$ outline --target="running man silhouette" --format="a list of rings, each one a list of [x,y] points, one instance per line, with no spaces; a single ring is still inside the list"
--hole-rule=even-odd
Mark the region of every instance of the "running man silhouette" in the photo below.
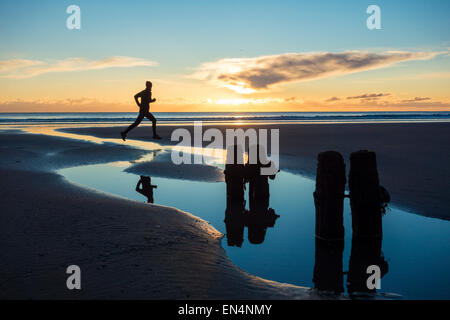
[[[154,202],[153,193],[153,189],[157,188],[157,186],[151,184],[151,178],[147,176],[140,176],[140,180],[138,182],[136,186],[136,191],[141,194],[147,197],[147,201],[148,203],[152,203]]]
[[[139,114],[137,118],[134,123],[129,126],[125,131],[121,132],[121,137],[125,142],[128,132],[139,125],[146,116],[152,123],[153,135],[153,139],[161,139],[161,137],[157,135],[156,130],[156,119],[149,111],[150,103],[154,103],[157,99],[152,99],[152,84],[149,80],[146,83],[146,89],[136,94],[134,97],[135,100],[140,109]],[[137,99],[140,98],[140,101]]]

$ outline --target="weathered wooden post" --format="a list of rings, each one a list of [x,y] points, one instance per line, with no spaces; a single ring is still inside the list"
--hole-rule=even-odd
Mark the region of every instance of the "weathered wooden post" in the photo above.
[[[367,273],[367,267],[374,265],[380,267],[380,279],[388,272],[389,267],[382,254],[382,237],[367,237],[363,238],[353,235],[352,240],[351,257],[350,255],[349,270],[347,280],[347,288],[350,295],[359,292],[370,292],[374,293],[377,289],[369,289],[367,285],[367,281],[370,274]]]
[[[342,293],[344,291],[343,280],[344,276],[343,272],[342,257],[344,246],[344,240],[330,241],[315,238],[315,261],[313,279],[315,289],[323,291],[329,291],[338,294]]]
[[[226,226],[227,240],[229,246],[241,246],[243,242],[244,222],[245,201],[244,197],[245,179],[245,174],[243,156],[243,150],[240,150],[237,145],[227,148],[227,158],[224,171],[226,186],[226,204],[225,219],[224,221]]]
[[[244,197],[245,177],[245,173],[243,159],[243,151],[239,149],[237,145],[229,147],[227,151],[227,161],[225,165],[225,170],[224,170],[226,186],[227,186],[227,207],[230,206],[245,207]]]
[[[272,163],[262,164],[260,156],[265,153],[264,147],[257,144],[257,145],[249,145],[249,160],[245,167],[246,173],[246,179],[249,183],[249,211],[246,217],[245,222],[248,229],[248,239],[251,244],[259,244],[263,242],[265,238],[267,228],[274,226],[276,219],[280,216],[275,213],[273,209],[269,208],[270,196],[269,185],[268,178],[274,179],[275,175],[271,176],[261,175],[261,168],[266,167],[270,167]],[[252,153],[257,159],[251,159]]]
[[[325,240],[340,240],[344,239],[343,213],[344,194],[346,181],[344,160],[340,153],[333,151],[319,153],[318,158],[316,181],[316,189],[314,193],[314,199],[316,211],[316,227],[315,234],[317,238]]]
[[[353,152],[350,157],[350,167],[349,180],[350,200],[352,215],[352,223],[353,235],[359,237],[382,237],[382,200],[380,196],[380,188],[376,160],[376,153],[365,150]]]
[[[263,154],[265,151],[262,146],[258,145],[251,145],[250,147],[249,154],[254,153],[257,158],[254,164],[250,162],[252,159],[249,158],[249,161],[245,166],[246,174],[246,179],[249,183],[249,207],[251,212],[261,209],[262,210],[267,210],[269,203],[270,196],[268,178],[273,179],[275,178],[275,175],[271,176],[261,175],[261,167],[270,167],[271,163],[267,164],[263,164],[260,160],[260,149]]]

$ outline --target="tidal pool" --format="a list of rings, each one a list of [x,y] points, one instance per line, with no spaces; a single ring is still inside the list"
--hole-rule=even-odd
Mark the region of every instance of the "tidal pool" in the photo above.
[[[241,247],[227,245],[226,236],[222,241],[222,245],[230,259],[240,268],[252,274],[267,279],[304,286],[314,287],[313,278],[315,259],[315,212],[313,196],[314,181],[296,174],[280,171],[274,180],[270,180],[270,207],[280,216],[272,227],[267,228],[263,243],[251,244],[248,240],[248,228],[244,228],[244,240]],[[381,280],[381,289],[377,290],[380,295],[394,293],[406,299],[450,299],[450,222],[443,220],[421,216],[392,207],[383,218],[382,252],[388,267],[387,272]],[[156,177],[151,177],[151,184],[158,187],[153,189],[154,203],[174,207],[191,213],[209,222],[217,229],[225,234],[226,186],[225,182],[204,182]],[[123,171],[132,164],[124,161],[112,163],[91,165],[63,169],[58,172],[72,182],[108,193],[146,203],[148,198],[135,190],[141,176]],[[344,215],[345,243],[342,258],[343,272],[348,271],[352,242],[351,218],[348,199],[345,199]],[[347,292],[346,280],[346,274],[344,280],[344,288]]]

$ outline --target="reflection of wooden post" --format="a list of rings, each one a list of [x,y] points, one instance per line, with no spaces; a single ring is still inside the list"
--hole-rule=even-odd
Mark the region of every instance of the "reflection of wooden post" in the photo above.
[[[249,207],[250,211],[255,211],[260,210],[267,211],[269,204],[269,200],[270,196],[269,189],[268,177],[266,176],[257,175],[249,178]],[[259,171],[259,167],[257,170]]]
[[[232,146],[233,150],[228,149],[227,151],[235,153],[233,159],[228,158],[231,153],[227,154],[227,162],[225,166],[226,197],[226,204],[227,206],[225,214],[225,219],[224,221],[226,226],[227,240],[228,245],[241,247],[243,242],[244,224],[244,220],[245,202],[244,198],[245,174],[243,160],[243,153],[238,150],[237,145]],[[239,157],[241,161],[237,161]]]
[[[382,236],[382,215],[380,199],[380,188],[376,160],[376,153],[365,150],[352,153],[350,157],[350,170],[349,179],[350,201],[352,213],[352,223],[353,233],[355,236],[370,237]]]
[[[316,210],[316,237],[328,240],[336,240],[344,238],[343,214],[343,204],[346,179],[345,174],[345,166],[343,158],[340,153],[333,151],[319,153],[318,158],[316,181],[316,189],[314,193],[314,197]]]
[[[343,284],[343,272],[342,257],[344,246],[344,240],[334,241],[328,241],[316,238],[315,243],[315,261],[313,279],[315,289],[334,292],[335,294],[339,294],[344,291]]]
[[[225,222],[227,242],[228,246],[234,246],[241,247],[243,242],[244,228],[244,208],[240,209],[236,207],[227,207],[225,214],[225,218],[224,222]]]

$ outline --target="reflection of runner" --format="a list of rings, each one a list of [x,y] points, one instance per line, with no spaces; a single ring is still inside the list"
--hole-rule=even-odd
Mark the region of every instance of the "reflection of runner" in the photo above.
[[[155,185],[151,185],[151,178],[147,176],[141,176],[136,186],[136,191],[143,195],[147,197],[147,201],[148,203],[152,203],[154,202],[153,193],[153,189],[158,187]]]
[[[152,84],[149,80],[146,83],[146,89],[136,94],[134,97],[135,100],[140,109],[139,114],[137,118],[134,123],[129,126],[125,131],[121,132],[121,136],[124,141],[126,140],[126,137],[129,131],[138,126],[145,117],[146,117],[152,122],[153,136],[154,139],[161,139],[161,137],[157,135],[156,130],[156,119],[149,111],[150,103],[156,102],[156,99],[152,99],[152,94],[151,90],[152,88]],[[141,98],[140,103],[138,98]]]

